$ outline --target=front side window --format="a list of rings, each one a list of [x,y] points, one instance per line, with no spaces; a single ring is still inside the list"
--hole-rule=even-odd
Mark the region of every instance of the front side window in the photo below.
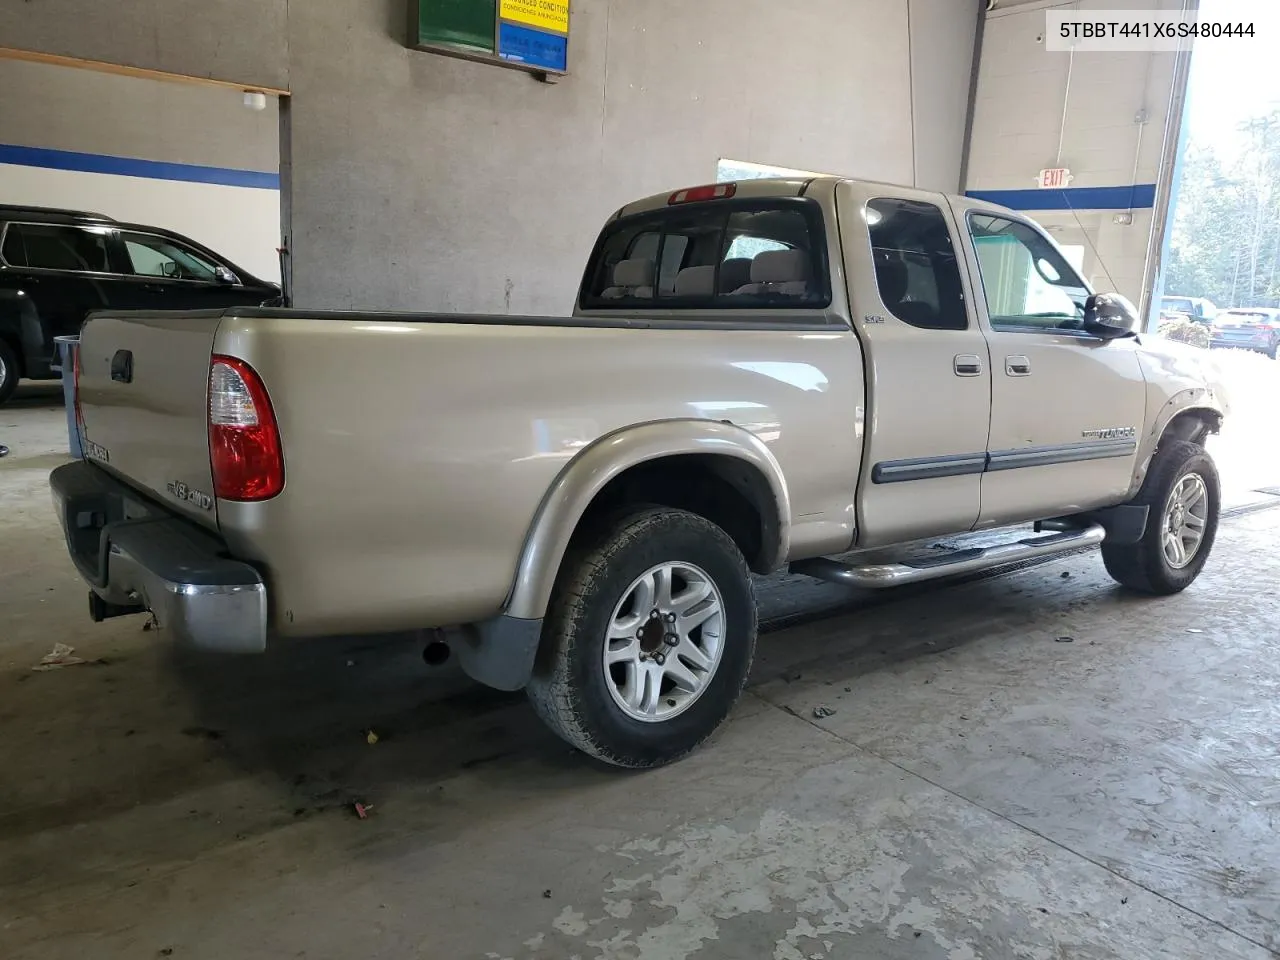
[[[969,326],[960,271],[947,221],[938,207],[930,203],[895,199],[873,199],[867,203],[867,218],[879,292],[885,307],[897,318],[913,326],[935,330],[964,330]]]
[[[810,202],[757,201],[728,203],[712,202],[643,214],[610,226],[598,246],[588,271],[581,306],[591,309],[660,307],[699,309],[707,308],[824,307],[831,301],[819,210]]]
[[[49,224],[11,224],[6,233],[3,254],[6,261],[13,265],[23,265],[30,268],[79,272],[111,272],[107,243],[109,231]]]
[[[129,256],[133,273],[141,276],[212,282],[216,279],[216,267],[212,262],[189,247],[167,238],[154,235],[124,232],[121,236]]]
[[[1087,287],[1050,241],[1027,224],[999,216],[974,213],[968,219],[977,257],[991,325],[994,330],[1029,333],[1078,330],[1082,328],[1085,302],[1090,294]]]

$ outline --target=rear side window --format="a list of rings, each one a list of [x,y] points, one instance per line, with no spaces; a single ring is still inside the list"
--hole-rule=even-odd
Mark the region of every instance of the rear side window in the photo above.
[[[918,328],[940,330],[963,330],[969,327],[959,266],[946,219],[938,207],[930,203],[895,199],[874,199],[867,203],[867,216],[879,293],[886,308],[900,320]]]
[[[21,235],[17,228],[9,227],[4,232],[3,244],[0,248],[0,255],[6,263],[12,266],[26,266],[26,255]]]
[[[81,272],[111,272],[107,242],[107,232],[75,227],[46,224],[11,224],[7,230],[2,251],[7,262],[32,268]],[[10,258],[11,251],[18,259]]]
[[[774,201],[707,202],[640,215],[609,225],[596,248],[581,298],[581,306],[588,309],[631,308],[737,309],[803,307],[821,308],[830,304],[830,287],[819,207],[810,201]]]

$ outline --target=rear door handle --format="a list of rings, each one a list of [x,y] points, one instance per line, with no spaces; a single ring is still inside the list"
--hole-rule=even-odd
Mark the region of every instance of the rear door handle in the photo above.
[[[1010,356],[1006,358],[1006,375],[1013,377],[1029,376],[1031,373],[1031,365],[1028,357],[1024,356]]]
[[[980,357],[976,355],[958,355],[954,357],[953,366],[955,375],[963,377],[970,377],[982,375],[982,363]]]

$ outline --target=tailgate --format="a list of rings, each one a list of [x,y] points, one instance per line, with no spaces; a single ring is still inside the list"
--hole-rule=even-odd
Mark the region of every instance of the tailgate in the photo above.
[[[102,463],[122,480],[207,527],[217,528],[208,439],[207,395],[210,360],[222,312],[203,312],[94,315],[81,332],[79,390],[87,459]]]

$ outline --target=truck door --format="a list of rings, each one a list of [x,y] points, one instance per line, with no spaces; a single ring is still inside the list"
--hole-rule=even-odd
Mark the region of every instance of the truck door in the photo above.
[[[991,372],[986,341],[969,309],[968,275],[959,261],[954,219],[942,196],[920,191],[879,189],[872,185],[843,182],[836,193],[853,324],[864,345],[867,391],[863,468],[858,487],[859,548],[971,529],[979,517],[990,413]]]
[[[977,308],[990,346],[992,365],[992,403],[988,466],[983,478],[980,528],[1071,513],[1124,500],[1132,477],[1145,418],[1146,390],[1134,338],[1102,341],[1081,330],[1088,288],[1045,233],[1028,221],[978,208],[964,208],[958,200],[957,219],[964,223],[969,242],[965,244],[975,285],[981,290]]]

